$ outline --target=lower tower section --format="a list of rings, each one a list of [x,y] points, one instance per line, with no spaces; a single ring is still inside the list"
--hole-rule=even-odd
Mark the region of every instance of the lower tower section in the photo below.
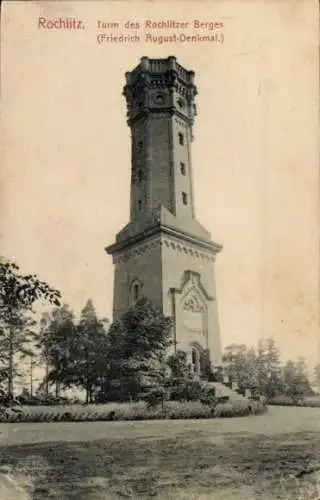
[[[194,372],[200,373],[200,361],[204,351],[209,350],[211,363],[215,366],[221,366],[221,346],[216,293],[214,268],[215,254],[219,249],[215,246],[207,246],[198,240],[187,239],[177,234],[163,234],[161,247],[162,275],[163,313],[173,319],[173,335],[175,348],[186,352],[188,356],[188,361]]]
[[[165,226],[158,225],[154,227],[150,234],[141,233],[123,241],[114,244],[107,249],[108,253],[112,254],[115,268],[113,316],[116,320],[135,303],[140,297],[146,297],[151,301],[167,316],[172,318],[173,349],[186,351],[188,358],[188,362],[195,374],[200,373],[200,364],[203,352],[208,350],[212,366],[221,366],[221,348],[214,269],[215,255],[221,250],[220,246],[212,242],[202,240],[196,237]]]

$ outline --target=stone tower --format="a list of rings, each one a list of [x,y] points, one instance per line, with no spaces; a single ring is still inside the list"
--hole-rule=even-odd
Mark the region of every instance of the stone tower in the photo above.
[[[215,255],[223,248],[211,240],[211,234],[195,219],[191,158],[192,128],[194,120],[196,88],[194,84],[194,72],[186,70],[172,56],[165,59],[152,59],[142,57],[137,67],[126,74],[126,84],[123,91],[127,105],[127,122],[131,130],[131,145],[132,149],[130,221],[116,236],[116,242],[105,249],[113,258],[115,269],[113,315],[115,320],[141,297],[145,296],[173,320],[173,336],[175,349],[186,351],[193,371],[199,373],[202,350],[209,349],[211,361],[215,367],[221,365],[221,351],[214,269]]]

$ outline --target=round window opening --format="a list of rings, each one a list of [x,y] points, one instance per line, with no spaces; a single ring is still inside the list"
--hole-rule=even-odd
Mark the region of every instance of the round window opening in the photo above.
[[[156,94],[155,101],[158,105],[159,104],[163,103],[164,99],[164,96],[162,94],[158,94],[157,96]]]

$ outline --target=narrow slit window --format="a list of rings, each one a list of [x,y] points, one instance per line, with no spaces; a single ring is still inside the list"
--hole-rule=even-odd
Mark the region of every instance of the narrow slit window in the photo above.
[[[142,201],[140,200],[138,200],[138,208],[140,212],[142,209]]]
[[[143,140],[139,140],[138,145],[138,152],[141,152],[143,148]]]
[[[182,201],[184,205],[187,205],[188,200],[187,199],[187,193],[183,192],[182,193]]]
[[[186,167],[185,163],[181,162],[180,164],[180,168],[181,174],[185,176],[186,174]]]
[[[135,283],[133,292],[134,300],[135,301],[137,301],[139,297],[139,286],[140,285],[136,284]]]
[[[138,182],[141,183],[143,179],[143,175],[142,170],[139,170],[138,173]]]
[[[184,145],[184,135],[181,133],[178,134],[179,139],[179,143],[180,145]]]

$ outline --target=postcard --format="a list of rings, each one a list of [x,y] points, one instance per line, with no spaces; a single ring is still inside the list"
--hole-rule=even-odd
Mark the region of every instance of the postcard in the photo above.
[[[163,1],[159,0],[51,1],[2,1],[1,32],[1,242],[0,435],[1,441],[0,498],[113,500],[122,498],[145,499],[319,499],[320,443],[319,433],[320,383],[319,288],[319,5],[313,0],[237,0]]]

